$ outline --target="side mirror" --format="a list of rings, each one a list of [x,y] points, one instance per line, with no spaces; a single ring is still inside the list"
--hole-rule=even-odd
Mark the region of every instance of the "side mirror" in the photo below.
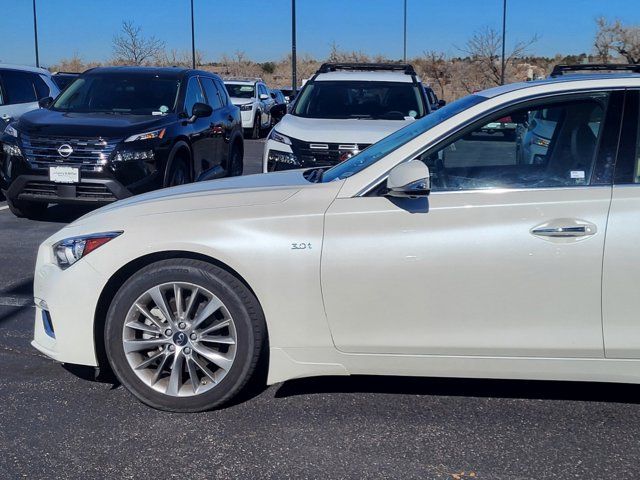
[[[269,99],[269,95],[265,94],[260,94],[259,99],[261,100],[265,100]]]
[[[277,99],[277,98],[276,94],[272,92],[271,95],[270,93],[271,98],[276,99]]]
[[[193,105],[192,112],[192,117],[188,120],[192,122],[198,118],[202,118],[211,116],[213,112],[212,106],[202,103],[198,102]]]
[[[47,97],[45,97],[38,100],[39,107],[47,109],[46,108],[50,107],[53,102],[53,98],[49,96]]]
[[[387,185],[388,191],[386,196],[401,198],[419,198],[429,196],[431,186],[430,181],[430,175],[428,167],[421,160],[413,160],[398,165],[391,170],[387,179]]]
[[[440,99],[437,103],[438,107],[442,107],[446,105],[447,102],[445,100]]]

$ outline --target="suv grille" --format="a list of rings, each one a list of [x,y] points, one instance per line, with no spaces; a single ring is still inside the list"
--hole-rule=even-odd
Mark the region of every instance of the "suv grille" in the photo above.
[[[106,185],[98,183],[84,183],[76,185],[67,185],[57,184],[47,181],[28,181],[18,196],[22,196],[44,198],[48,197],[57,198],[73,198],[98,201],[112,201],[116,200],[115,195],[108,189]]]
[[[361,151],[371,145],[369,144],[326,143],[320,142],[307,142],[292,138],[291,139],[293,152],[304,167],[313,167],[332,166],[341,162],[341,155],[350,153],[356,151]]]
[[[51,165],[79,166],[82,171],[100,171],[107,161],[121,139],[85,138],[77,138],[29,135],[21,135],[22,150],[28,161],[36,168],[46,168]],[[66,157],[61,154],[59,148],[64,152],[72,151]]]

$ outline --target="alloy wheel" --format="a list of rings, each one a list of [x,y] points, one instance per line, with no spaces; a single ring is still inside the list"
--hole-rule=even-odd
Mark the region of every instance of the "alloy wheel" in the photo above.
[[[148,386],[161,393],[176,397],[185,397],[199,395],[210,390],[220,383],[230,370],[235,361],[237,338],[236,327],[228,309],[218,297],[203,287],[191,283],[175,282],[155,286],[143,293],[129,309],[123,328],[123,349],[129,365],[138,378]]]

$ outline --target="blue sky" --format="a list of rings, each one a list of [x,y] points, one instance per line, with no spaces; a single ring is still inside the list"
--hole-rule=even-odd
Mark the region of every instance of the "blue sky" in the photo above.
[[[47,66],[76,53],[85,60],[106,61],[111,55],[111,40],[124,20],[132,20],[142,28],[144,33],[164,39],[169,49],[190,50],[190,29],[189,0],[38,0],[40,63]],[[297,0],[298,34],[298,52],[324,58],[334,41],[341,49],[383,54],[391,58],[402,58],[402,0]],[[290,51],[290,0],[194,0],[196,13],[196,44],[210,61],[240,49],[255,61],[278,59]],[[622,19],[625,23],[640,24],[640,0],[508,0],[507,45],[539,35],[539,40],[531,49],[532,53],[551,56],[559,52],[568,54],[592,51],[595,18],[600,15]],[[474,31],[487,26],[500,29],[502,0],[408,0],[408,57],[416,56],[425,50],[440,50],[452,55],[460,54],[455,46],[462,46]],[[2,0],[0,63],[34,64],[32,9],[30,0]]]

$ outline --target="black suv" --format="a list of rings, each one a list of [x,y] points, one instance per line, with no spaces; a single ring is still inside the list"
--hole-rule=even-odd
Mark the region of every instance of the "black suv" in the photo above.
[[[8,124],[0,140],[3,149],[0,158],[0,187],[5,194],[12,212],[18,216],[39,217],[50,203],[77,203],[102,204],[154,189],[205,179],[241,175],[243,170],[243,142],[240,110],[231,103],[223,83],[217,75],[207,72],[180,68],[124,67],[93,68],[83,74],[55,99],[47,98],[40,100],[41,109],[26,113],[16,122]]]

